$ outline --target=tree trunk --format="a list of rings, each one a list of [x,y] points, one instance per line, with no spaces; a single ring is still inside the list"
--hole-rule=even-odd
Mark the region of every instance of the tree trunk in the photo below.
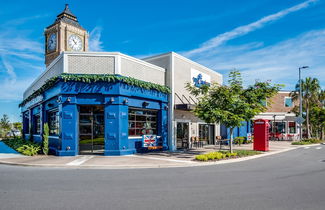
[[[233,151],[232,145],[233,143],[233,129],[235,128],[231,127],[230,130],[230,144],[229,142],[230,149],[230,153],[234,152]]]

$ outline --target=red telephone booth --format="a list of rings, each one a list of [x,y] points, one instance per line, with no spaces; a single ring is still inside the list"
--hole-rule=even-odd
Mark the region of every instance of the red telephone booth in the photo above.
[[[254,121],[254,142],[253,146],[254,150],[261,151],[269,151],[269,122],[268,120],[260,119],[259,119]]]

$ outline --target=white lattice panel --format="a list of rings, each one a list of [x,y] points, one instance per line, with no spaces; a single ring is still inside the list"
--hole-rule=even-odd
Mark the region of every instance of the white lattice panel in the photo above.
[[[114,68],[115,64],[114,57],[112,56],[99,56],[73,55],[68,55],[68,73],[81,74],[114,74]]]

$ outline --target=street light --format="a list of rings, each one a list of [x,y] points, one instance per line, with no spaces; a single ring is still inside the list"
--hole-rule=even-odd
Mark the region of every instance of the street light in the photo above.
[[[303,67],[299,67],[299,112],[300,124],[299,122],[300,126],[299,130],[300,142],[302,139],[302,122],[303,124],[302,119],[303,119],[302,116],[302,94],[301,79],[301,69],[306,69],[310,67],[308,66],[301,66]]]
[[[273,136],[273,140],[275,140],[275,121],[276,115],[273,115],[273,120],[274,118],[273,122],[272,131]]]

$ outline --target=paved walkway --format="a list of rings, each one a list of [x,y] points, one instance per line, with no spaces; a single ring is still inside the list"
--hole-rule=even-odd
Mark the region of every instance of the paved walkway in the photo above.
[[[297,148],[302,146],[297,146],[291,145],[291,142],[286,142],[280,141],[278,142],[270,142],[270,151],[259,155],[242,158],[218,161],[214,162],[203,162],[193,161],[195,156],[196,155],[218,150],[219,150],[219,146],[207,146],[203,148],[195,148],[190,150],[173,152],[156,152],[123,156],[106,156],[84,155],[69,157],[63,157],[39,155],[31,157],[21,155],[14,151],[14,153],[3,153],[9,150],[0,143],[0,164],[20,165],[27,166],[50,167],[79,168],[104,168],[108,169],[121,168],[154,168],[177,167],[203,166],[206,165],[221,164],[240,161],[257,158],[278,153],[283,152]],[[247,145],[235,146],[234,149],[252,150],[252,144]],[[224,150],[229,148],[223,147]]]

